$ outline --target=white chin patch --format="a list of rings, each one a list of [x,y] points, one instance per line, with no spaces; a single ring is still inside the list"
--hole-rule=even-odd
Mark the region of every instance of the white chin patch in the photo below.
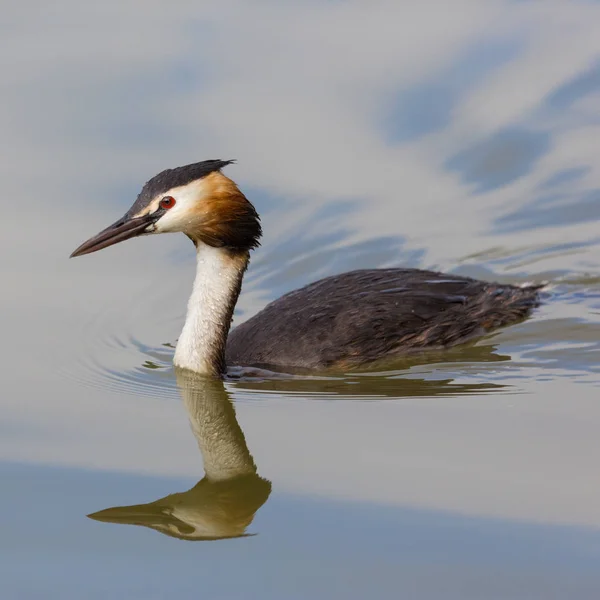
[[[179,232],[185,232],[196,225],[197,218],[197,208],[207,193],[207,188],[203,179],[189,183],[188,185],[170,189],[160,196],[172,196],[176,202],[172,209],[167,210],[161,218],[156,222],[154,232],[156,233]],[[153,201],[159,206],[160,198],[157,198]]]

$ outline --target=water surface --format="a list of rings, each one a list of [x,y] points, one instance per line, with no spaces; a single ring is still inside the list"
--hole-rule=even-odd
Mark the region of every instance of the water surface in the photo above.
[[[6,7],[3,17],[4,228],[2,237],[3,376],[0,431],[2,598],[457,598],[597,598],[600,594],[600,441],[600,216],[598,3],[582,1],[565,4],[520,2],[434,3],[424,8],[389,1],[368,8],[358,3],[170,3],[162,7],[132,2],[89,5],[65,1],[34,12],[25,6]],[[239,159],[228,171],[260,211],[266,236],[253,257],[234,320],[239,324],[282,293],[326,275],[361,267],[416,266],[512,283],[547,282],[543,306],[530,319],[472,344],[420,360],[400,361],[392,370],[291,379],[269,377],[232,381],[210,391],[177,379],[171,361],[194,271],[194,251],[185,236],[148,236],[72,262],[66,258],[79,243],[126,212],[145,180],[165,167],[216,157]],[[219,436],[198,424],[219,423]]]

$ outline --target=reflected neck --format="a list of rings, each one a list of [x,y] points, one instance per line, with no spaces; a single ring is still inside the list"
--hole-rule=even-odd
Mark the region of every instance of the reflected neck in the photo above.
[[[175,366],[193,371],[197,373],[219,377],[225,372],[225,347],[235,305],[241,289],[242,280],[249,261],[248,251],[234,252],[222,247],[216,248],[199,241],[196,243],[197,253],[197,270],[192,292],[188,304],[186,320],[177,344],[174,359]]]
[[[240,476],[256,474],[256,466],[246,444],[244,435],[236,419],[234,408],[222,381],[218,381],[207,377],[200,377],[188,371],[176,369],[176,378],[189,418],[191,427],[202,455],[206,477],[212,481],[221,481]]]

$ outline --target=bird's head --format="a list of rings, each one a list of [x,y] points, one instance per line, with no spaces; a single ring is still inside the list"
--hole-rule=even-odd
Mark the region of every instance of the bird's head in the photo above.
[[[163,171],[148,181],[144,186],[135,202],[123,217],[79,246],[70,256],[74,257],[91,253],[128,239],[142,235],[157,233],[183,232],[197,244],[201,242],[214,247],[223,247],[238,252],[246,252],[257,246],[262,232],[258,215],[255,209],[233,181],[221,173],[221,169],[234,161],[209,160]]]

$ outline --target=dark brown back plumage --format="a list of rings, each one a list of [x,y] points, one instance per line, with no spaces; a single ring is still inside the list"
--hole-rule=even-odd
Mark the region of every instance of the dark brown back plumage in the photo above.
[[[375,269],[354,271],[326,278],[289,293],[271,303],[255,316],[233,330],[228,340],[226,351],[227,365],[257,365],[277,368],[324,369],[349,369],[421,350],[450,347],[503,326],[523,320],[539,302],[538,286],[523,287],[483,282],[464,277],[413,269]]]

